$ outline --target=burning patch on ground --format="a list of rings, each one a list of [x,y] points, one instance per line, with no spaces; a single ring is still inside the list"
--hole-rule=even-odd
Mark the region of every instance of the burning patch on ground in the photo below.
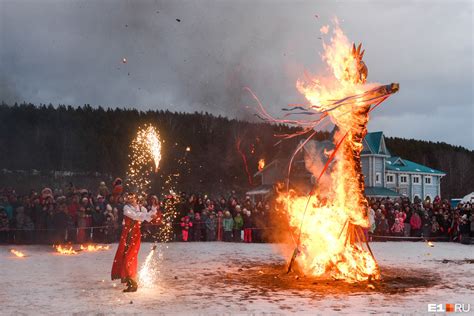
[[[258,295],[269,296],[273,292],[287,291],[296,296],[316,298],[320,297],[322,298],[328,295],[338,295],[342,294],[346,295],[381,294],[397,294],[421,290],[432,287],[439,284],[440,279],[439,275],[428,269],[413,268],[407,269],[384,266],[380,266],[382,278],[378,280],[349,283],[339,280],[323,279],[311,276],[304,276],[293,273],[286,274],[286,264],[250,263],[245,263],[235,272],[219,272],[215,282],[229,286],[244,285],[255,289]]]

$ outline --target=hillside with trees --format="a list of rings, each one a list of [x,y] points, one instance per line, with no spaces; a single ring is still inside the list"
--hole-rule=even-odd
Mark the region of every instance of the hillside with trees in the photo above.
[[[26,190],[44,185],[54,186],[56,181],[66,181],[60,175],[69,175],[69,180],[79,186],[95,185],[100,178],[110,182],[115,176],[125,177],[128,163],[129,145],[139,126],[149,122],[157,127],[163,141],[163,157],[159,172],[153,184],[158,191],[170,174],[176,175],[175,181],[177,190],[223,193],[232,190],[243,191],[258,184],[250,184],[248,174],[253,175],[257,170],[258,161],[262,158],[269,162],[278,156],[289,156],[301,139],[297,138],[280,142],[276,135],[295,131],[293,127],[235,120],[206,113],[176,113],[168,111],[139,111],[135,109],[107,109],[86,105],[80,107],[24,104],[11,106],[1,103],[0,108],[0,168],[2,172],[0,186],[8,186]],[[471,175],[474,168],[474,152],[447,144],[387,137],[387,145],[393,154],[446,172],[447,176],[442,180],[442,193],[448,197],[458,197],[474,190],[474,181]],[[316,137],[321,140],[329,137],[329,133],[321,132]],[[247,163],[248,175],[245,168],[244,157]]]

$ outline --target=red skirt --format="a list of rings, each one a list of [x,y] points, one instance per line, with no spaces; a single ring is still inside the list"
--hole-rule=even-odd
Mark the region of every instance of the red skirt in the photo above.
[[[121,283],[125,283],[127,278],[136,280],[138,261],[138,254],[140,247],[141,235],[140,226],[140,222],[131,219],[127,217],[124,217],[125,223],[122,230],[120,241],[114,260],[111,273],[112,280],[121,279]]]

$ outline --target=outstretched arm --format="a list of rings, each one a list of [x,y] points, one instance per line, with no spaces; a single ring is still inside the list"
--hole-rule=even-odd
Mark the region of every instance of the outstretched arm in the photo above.
[[[129,205],[125,205],[124,208],[124,215],[134,220],[142,222],[142,221],[146,221],[150,222],[151,221],[153,216],[155,215],[156,211],[154,212],[155,211],[146,212],[146,208],[140,207],[141,211],[140,211],[133,207]]]

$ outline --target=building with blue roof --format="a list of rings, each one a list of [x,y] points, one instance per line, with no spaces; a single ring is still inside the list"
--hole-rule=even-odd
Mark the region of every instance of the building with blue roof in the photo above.
[[[361,153],[361,162],[365,185],[365,195],[369,197],[391,197],[408,196],[412,201],[416,197],[423,199],[430,197],[432,201],[436,195],[441,195],[440,182],[445,173],[423,165],[392,155],[386,146],[383,132],[373,132],[366,135],[363,141],[363,149]],[[266,165],[264,169],[257,172],[254,176],[260,178],[261,185],[246,193],[251,196],[265,196],[271,193],[275,184],[287,181],[289,158],[276,159]],[[298,155],[292,163],[291,174],[287,184],[303,193],[309,192],[315,183],[315,179],[302,156]],[[322,141],[310,140],[304,144],[303,149],[304,155],[317,158],[324,165],[328,158],[323,152],[334,150],[334,144],[327,140]]]
[[[363,149],[361,153],[361,157],[362,171],[364,175],[365,185],[365,194],[370,197],[386,197],[407,196],[412,200],[416,197],[423,199],[427,197],[433,198],[438,195],[441,196],[440,185],[441,178],[446,175],[444,172],[410,161],[397,156],[392,156],[385,144],[383,132],[373,132],[366,135],[363,142]]]

